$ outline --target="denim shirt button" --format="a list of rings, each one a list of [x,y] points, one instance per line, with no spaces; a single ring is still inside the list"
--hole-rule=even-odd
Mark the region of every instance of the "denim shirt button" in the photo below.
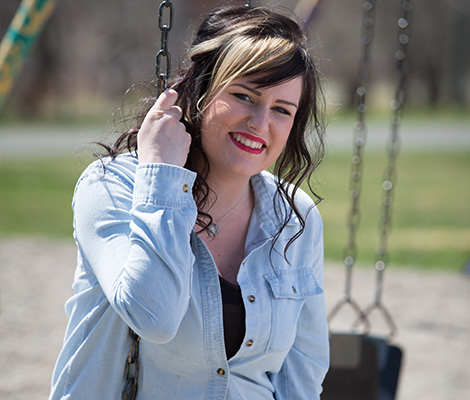
[[[247,297],[249,298],[248,299],[250,303],[254,303],[256,300],[255,296],[251,295]]]
[[[246,346],[249,347],[253,345],[254,341],[250,339],[250,341],[249,339],[246,343]]]
[[[182,188],[183,190],[183,192],[187,193],[189,190],[189,186],[186,184],[184,184]]]
[[[219,368],[217,371],[217,374],[220,376],[224,376],[225,374],[225,370],[223,368]]]

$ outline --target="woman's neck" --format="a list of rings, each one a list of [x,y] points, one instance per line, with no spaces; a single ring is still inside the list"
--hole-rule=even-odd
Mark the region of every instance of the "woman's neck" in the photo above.
[[[232,213],[232,211],[249,208],[252,203],[251,198],[252,197],[250,181],[249,179],[227,180],[215,180],[208,177],[207,182],[212,192],[207,203],[207,210],[203,210],[209,213],[216,222],[225,216],[228,212]]]

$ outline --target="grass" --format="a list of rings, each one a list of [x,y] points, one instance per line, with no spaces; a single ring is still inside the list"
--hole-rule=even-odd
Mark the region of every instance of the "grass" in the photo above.
[[[1,236],[34,235],[55,238],[72,238],[72,217],[71,202],[75,183],[87,163],[77,158],[68,158],[66,159],[51,159],[3,160],[0,165],[0,232]]]
[[[456,270],[462,268],[470,258],[470,184],[468,178],[470,167],[470,154],[466,152],[450,152],[448,153],[408,153],[400,155],[397,162],[397,178],[393,208],[393,224],[388,243],[391,264]],[[347,238],[347,217],[350,205],[348,196],[349,186],[350,155],[344,153],[330,154],[321,171],[318,190],[325,199],[319,206],[324,221],[325,251],[326,258],[338,261],[343,261],[343,251]],[[365,156],[364,167],[364,175],[360,201],[361,215],[360,227],[357,235],[358,261],[362,263],[373,263],[379,240],[379,232],[378,225],[382,195],[382,174],[386,160],[382,154],[372,153]]]
[[[393,213],[393,228],[389,242],[390,264],[454,270],[461,269],[470,257],[470,187],[468,176],[470,169],[470,153],[456,151],[447,153],[431,153],[401,154],[398,159],[398,175]],[[0,234],[4,237],[28,235],[70,239],[72,234],[72,216],[71,203],[74,185],[81,172],[89,161],[76,158],[52,159],[3,160],[0,165]],[[349,206],[348,189],[350,153],[330,153],[318,175],[318,193],[326,199],[319,206],[324,221],[325,251],[326,259],[342,261],[347,232],[346,221]],[[379,206],[381,199],[381,176],[386,161],[383,154],[366,153],[364,164],[364,177],[361,201],[361,219],[357,242],[359,250],[358,263],[373,263],[378,242],[377,222],[379,217]]]

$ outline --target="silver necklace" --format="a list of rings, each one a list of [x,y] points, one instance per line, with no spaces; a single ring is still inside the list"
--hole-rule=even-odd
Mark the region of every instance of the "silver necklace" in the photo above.
[[[217,222],[213,220],[207,228],[207,233],[209,237],[213,238],[219,234],[220,233],[219,231],[218,224],[224,220],[240,203],[244,198],[246,194],[247,190],[245,192],[232,208],[229,209]]]

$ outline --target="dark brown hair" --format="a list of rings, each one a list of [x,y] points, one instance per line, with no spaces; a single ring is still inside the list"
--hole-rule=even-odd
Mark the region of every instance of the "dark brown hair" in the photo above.
[[[323,128],[320,116],[323,104],[323,98],[320,90],[318,73],[306,47],[306,36],[298,23],[287,17],[263,8],[252,8],[245,6],[230,6],[218,10],[208,15],[199,28],[191,48],[187,67],[180,72],[171,85],[178,93],[178,105],[183,109],[183,122],[192,138],[191,146],[185,168],[198,172],[193,191],[199,212],[197,223],[204,231],[210,224],[212,219],[209,215],[201,211],[206,204],[210,189],[205,179],[208,175],[210,166],[201,146],[201,124],[205,107],[210,96],[231,80],[240,77],[253,77],[252,83],[260,87],[268,87],[286,82],[297,77],[303,77],[303,87],[299,106],[295,116],[295,120],[284,150],[272,168],[276,177],[277,191],[273,203],[275,212],[283,221],[279,231],[275,236],[275,242],[291,217],[291,209],[299,219],[301,228],[297,234],[290,239],[285,249],[304,231],[306,215],[301,215],[294,201],[297,190],[304,181],[319,202],[320,199],[310,187],[310,176],[322,160],[324,151]],[[123,150],[138,152],[136,137],[144,117],[155,100],[150,98],[140,115],[137,125],[119,137],[112,147],[106,147],[110,156],[114,157]],[[229,67],[224,68],[225,79],[220,78],[220,65],[228,58],[227,54],[236,51],[235,42],[244,44],[243,40],[252,44],[263,43],[262,50],[231,63]],[[203,168],[196,171],[196,160],[203,160]],[[256,45],[245,48],[245,52]],[[288,183],[294,186],[288,190]],[[220,83],[213,86],[216,80]]]

